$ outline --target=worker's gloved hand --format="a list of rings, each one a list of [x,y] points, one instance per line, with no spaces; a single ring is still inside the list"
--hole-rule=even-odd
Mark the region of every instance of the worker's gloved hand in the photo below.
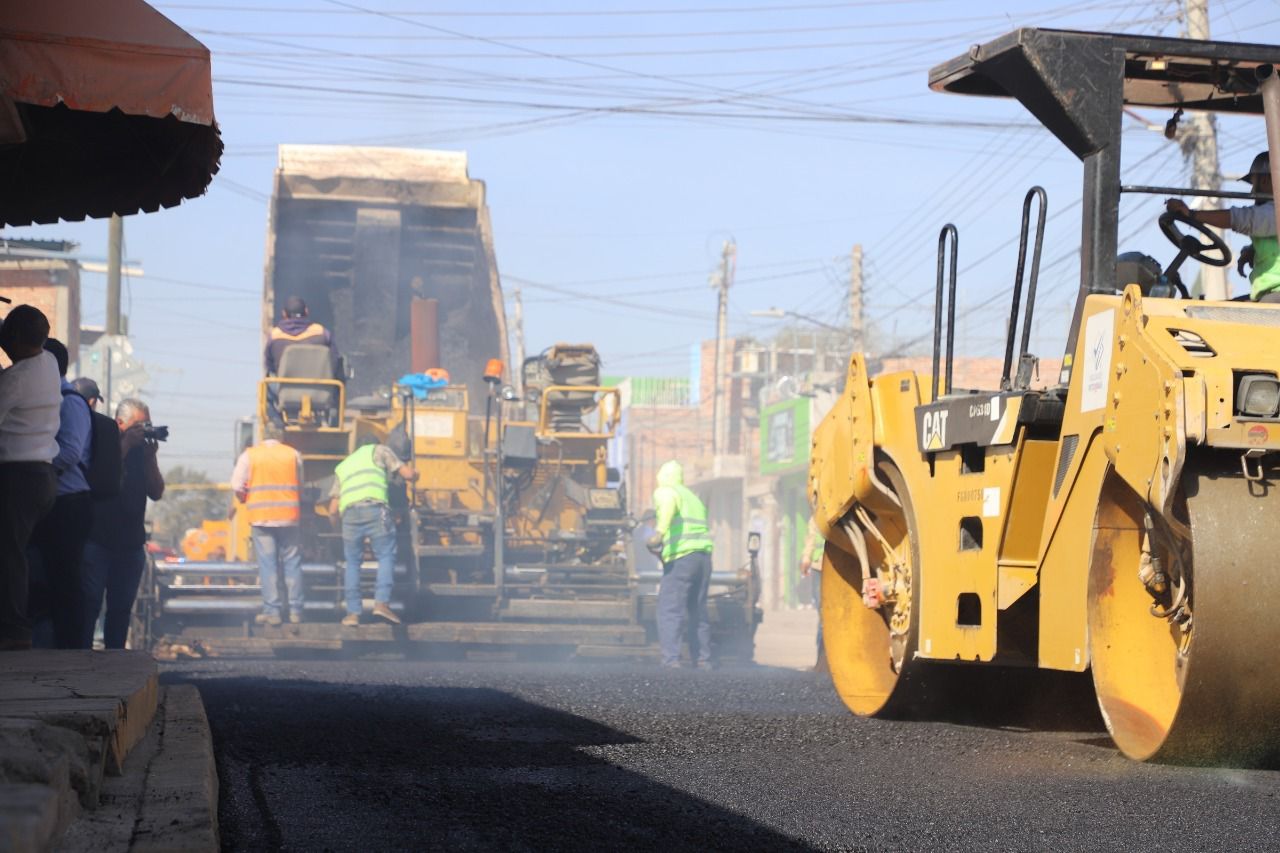
[[[1255,262],[1255,254],[1253,245],[1249,245],[1242,248],[1238,254],[1237,267],[1238,273],[1243,277],[1248,277],[1249,273],[1245,270],[1246,264],[1250,267],[1254,266]]]
[[[656,554],[661,554],[663,547],[663,535],[656,533],[646,540],[646,547],[649,552]]]

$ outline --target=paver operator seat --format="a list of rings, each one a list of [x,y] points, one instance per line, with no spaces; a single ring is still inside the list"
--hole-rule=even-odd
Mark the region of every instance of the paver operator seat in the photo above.
[[[330,348],[324,345],[306,344],[295,344],[285,349],[281,357],[277,375],[282,378],[334,380]],[[309,409],[322,418],[337,406],[335,386],[322,384],[310,385],[306,384],[280,383],[278,387],[277,395],[279,410],[289,420],[296,420],[306,405],[306,399],[310,398]]]

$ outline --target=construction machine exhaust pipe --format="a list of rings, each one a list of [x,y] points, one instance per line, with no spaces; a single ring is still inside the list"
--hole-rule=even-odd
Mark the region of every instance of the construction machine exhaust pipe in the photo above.
[[[425,373],[429,370],[441,367],[440,359],[438,307],[438,300],[434,298],[424,298],[414,297],[411,304],[411,368],[414,373]]]

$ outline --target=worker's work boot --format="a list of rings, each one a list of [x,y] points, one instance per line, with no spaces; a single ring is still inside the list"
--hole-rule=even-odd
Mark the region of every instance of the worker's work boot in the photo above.
[[[296,610],[291,610],[288,619],[291,624],[295,625],[300,624],[302,620],[300,612]]]
[[[372,611],[373,615],[393,624],[401,624],[401,620],[390,608],[387,603],[379,602],[375,602]]]
[[[255,623],[263,625],[267,625],[271,627],[279,627],[282,623],[281,617],[277,614],[271,613],[260,613],[255,616]]]
[[[359,624],[359,614],[349,613],[341,620],[341,625],[344,627],[357,627]]]

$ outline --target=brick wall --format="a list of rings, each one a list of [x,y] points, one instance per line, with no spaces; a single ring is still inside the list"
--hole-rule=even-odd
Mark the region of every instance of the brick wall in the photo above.
[[[78,267],[74,263],[60,260],[0,260],[0,294],[12,300],[11,304],[0,303],[0,318],[6,315],[11,308],[20,304],[29,304],[41,310],[50,321],[50,335],[66,344],[73,362],[78,360],[80,333],[80,291]]]

